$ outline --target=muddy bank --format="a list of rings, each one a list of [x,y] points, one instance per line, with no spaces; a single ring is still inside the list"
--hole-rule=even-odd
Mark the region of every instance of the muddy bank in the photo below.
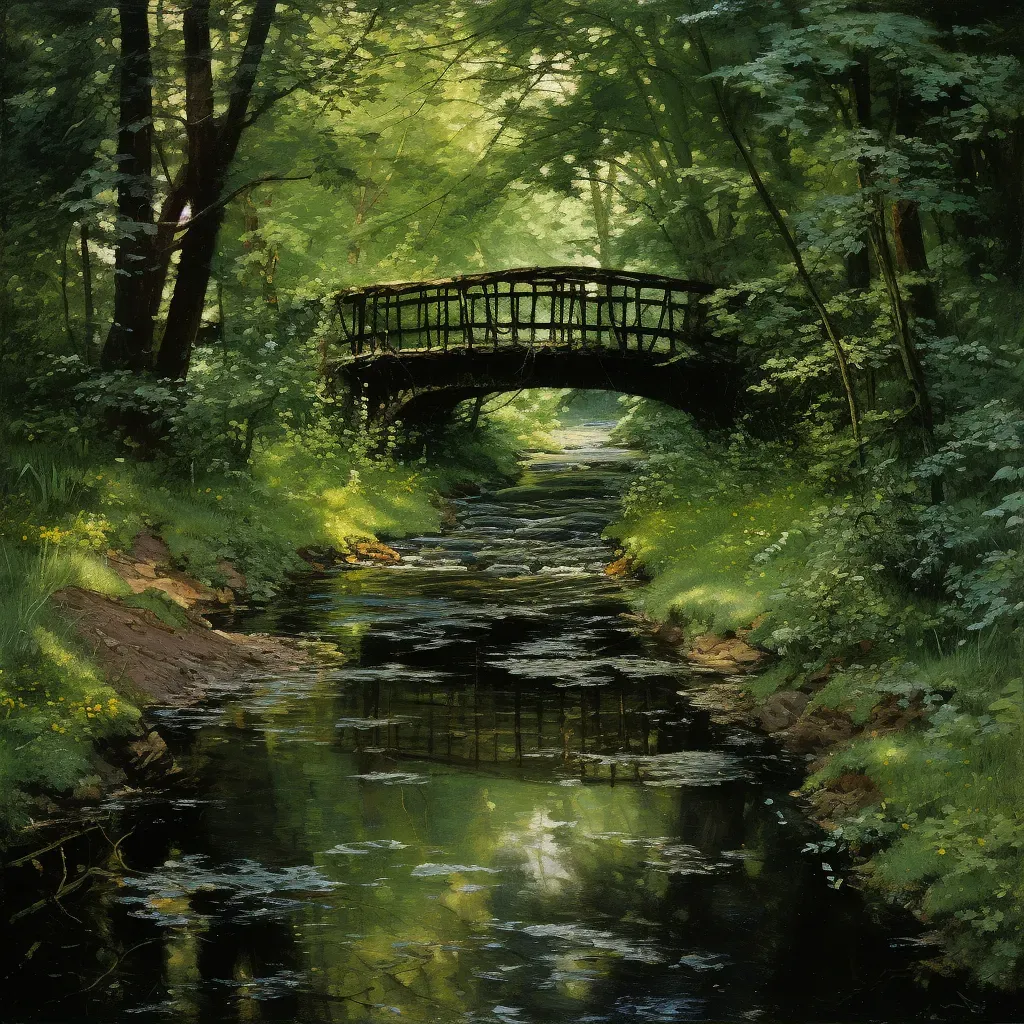
[[[295,643],[268,636],[245,636],[213,629],[205,618],[194,611],[172,626],[148,609],[132,607],[116,599],[77,588],[68,588],[55,595],[55,600],[112,684],[136,704],[182,704],[201,699],[212,685],[232,680],[243,680],[270,673],[291,671],[309,662],[310,654]]]
[[[211,686],[231,680],[244,681],[264,674],[292,671],[311,660],[311,651],[297,642],[266,636],[247,636],[214,629],[204,613],[229,610],[246,589],[246,580],[226,562],[219,567],[231,585],[214,590],[173,567],[169,550],[159,538],[145,532],[138,537],[130,553],[110,552],[107,562],[131,590],[135,600],[114,598],[78,588],[67,588],[54,595],[54,600],[111,683],[136,704],[182,704],[201,699]]]
[[[772,654],[749,643],[749,629],[726,636],[706,634],[691,637],[683,627],[635,616],[636,620],[662,641],[681,651],[692,669],[707,676],[708,686],[699,704],[711,712],[714,719],[723,723],[742,722],[767,734],[789,752],[805,758],[807,778],[821,770],[834,754],[865,735],[873,737],[898,733],[922,716],[920,707],[900,708],[895,697],[874,708],[867,722],[858,725],[847,711],[815,705],[813,698],[828,682],[832,668],[812,674],[793,689],[780,689],[760,699],[753,694],[746,679],[766,669],[774,659]],[[801,795],[807,814],[830,831],[845,817],[853,815],[883,798],[866,774],[846,773],[816,789]]]

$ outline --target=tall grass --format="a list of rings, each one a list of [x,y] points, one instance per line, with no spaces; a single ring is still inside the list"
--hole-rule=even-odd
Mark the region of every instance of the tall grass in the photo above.
[[[41,621],[51,595],[68,584],[74,576],[74,570],[69,561],[57,549],[47,545],[40,549],[16,546],[0,541],[0,664],[33,653],[37,644],[35,633]]]

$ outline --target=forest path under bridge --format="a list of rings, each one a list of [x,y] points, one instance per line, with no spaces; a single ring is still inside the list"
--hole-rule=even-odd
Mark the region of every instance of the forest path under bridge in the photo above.
[[[707,425],[724,426],[734,420],[741,376],[733,348],[718,341],[709,330],[706,301],[714,286],[651,274],[583,267],[518,268],[430,281],[382,284],[348,289],[334,296],[339,332],[325,350],[325,373],[340,391],[364,402],[370,422],[421,422],[445,418],[462,401],[494,393],[541,387],[615,391],[655,399],[686,411]]]

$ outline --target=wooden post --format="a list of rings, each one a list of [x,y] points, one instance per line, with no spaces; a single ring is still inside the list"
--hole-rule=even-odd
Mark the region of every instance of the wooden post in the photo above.
[[[671,293],[667,289],[664,294],[658,324],[655,332],[652,336],[648,351],[653,352],[657,343],[661,339],[668,310],[671,303]],[[641,351],[642,349],[642,335],[641,337]]]
[[[371,352],[376,353],[378,345],[379,336],[378,325],[378,305],[379,299],[377,293],[373,293],[371,302],[370,317],[369,315],[370,324]],[[387,338],[380,339],[385,347],[387,343]]]
[[[450,290],[447,284],[444,288],[444,320],[443,333],[443,350],[447,353],[450,333]]]
[[[615,320],[613,286],[609,283],[606,287],[606,291],[608,300],[609,314],[613,335],[617,339],[619,351],[625,354],[626,350],[626,340],[624,332],[619,330]],[[624,321],[626,300],[623,292],[623,323]]]
[[[489,333],[492,338],[493,350],[497,351],[499,344],[498,330],[496,320],[498,312],[497,308],[498,300],[498,288],[495,284],[495,309],[492,311],[487,285],[483,284],[481,288],[484,306],[485,324],[485,343]]]
[[[638,353],[643,353],[643,334],[642,330],[643,324],[643,309],[641,293],[641,287],[638,283],[635,288],[636,319],[637,337],[637,349]]]
[[[470,315],[465,286],[459,283],[457,290],[460,312],[460,322],[462,327],[463,339],[467,349],[472,350],[472,327],[470,321]]]
[[[336,308],[344,336],[344,340],[348,342],[351,356],[355,356],[357,354],[355,334],[350,329],[344,311],[346,303],[342,300],[336,300]]]
[[[571,351],[573,339],[573,321],[575,313],[575,309],[577,290],[575,283],[570,282],[569,287],[570,300],[568,316],[568,333],[567,337],[568,345]]]

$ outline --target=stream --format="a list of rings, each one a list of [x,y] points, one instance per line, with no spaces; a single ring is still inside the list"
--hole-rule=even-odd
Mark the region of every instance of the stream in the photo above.
[[[630,583],[603,574],[613,550],[601,539],[636,456],[610,444],[607,423],[562,431],[563,452],[530,456],[518,485],[456,500],[457,522],[440,534],[398,543],[402,564],[309,573],[269,610],[245,614],[237,626],[336,643],[346,661],[224,692],[199,708],[156,710],[154,718],[185,769],[180,786],[108,803],[93,812],[132,869],[98,881],[66,907],[24,919],[30,952],[0,995],[0,1021],[408,1021],[537,1024],[560,1022],[964,1020],[968,1010],[949,984],[921,985],[922,961],[933,955],[910,919],[874,920],[838,859],[811,847],[824,839],[788,795],[801,781],[801,766],[754,731],[716,724],[700,700],[707,684],[676,653],[643,634],[628,616]]]

